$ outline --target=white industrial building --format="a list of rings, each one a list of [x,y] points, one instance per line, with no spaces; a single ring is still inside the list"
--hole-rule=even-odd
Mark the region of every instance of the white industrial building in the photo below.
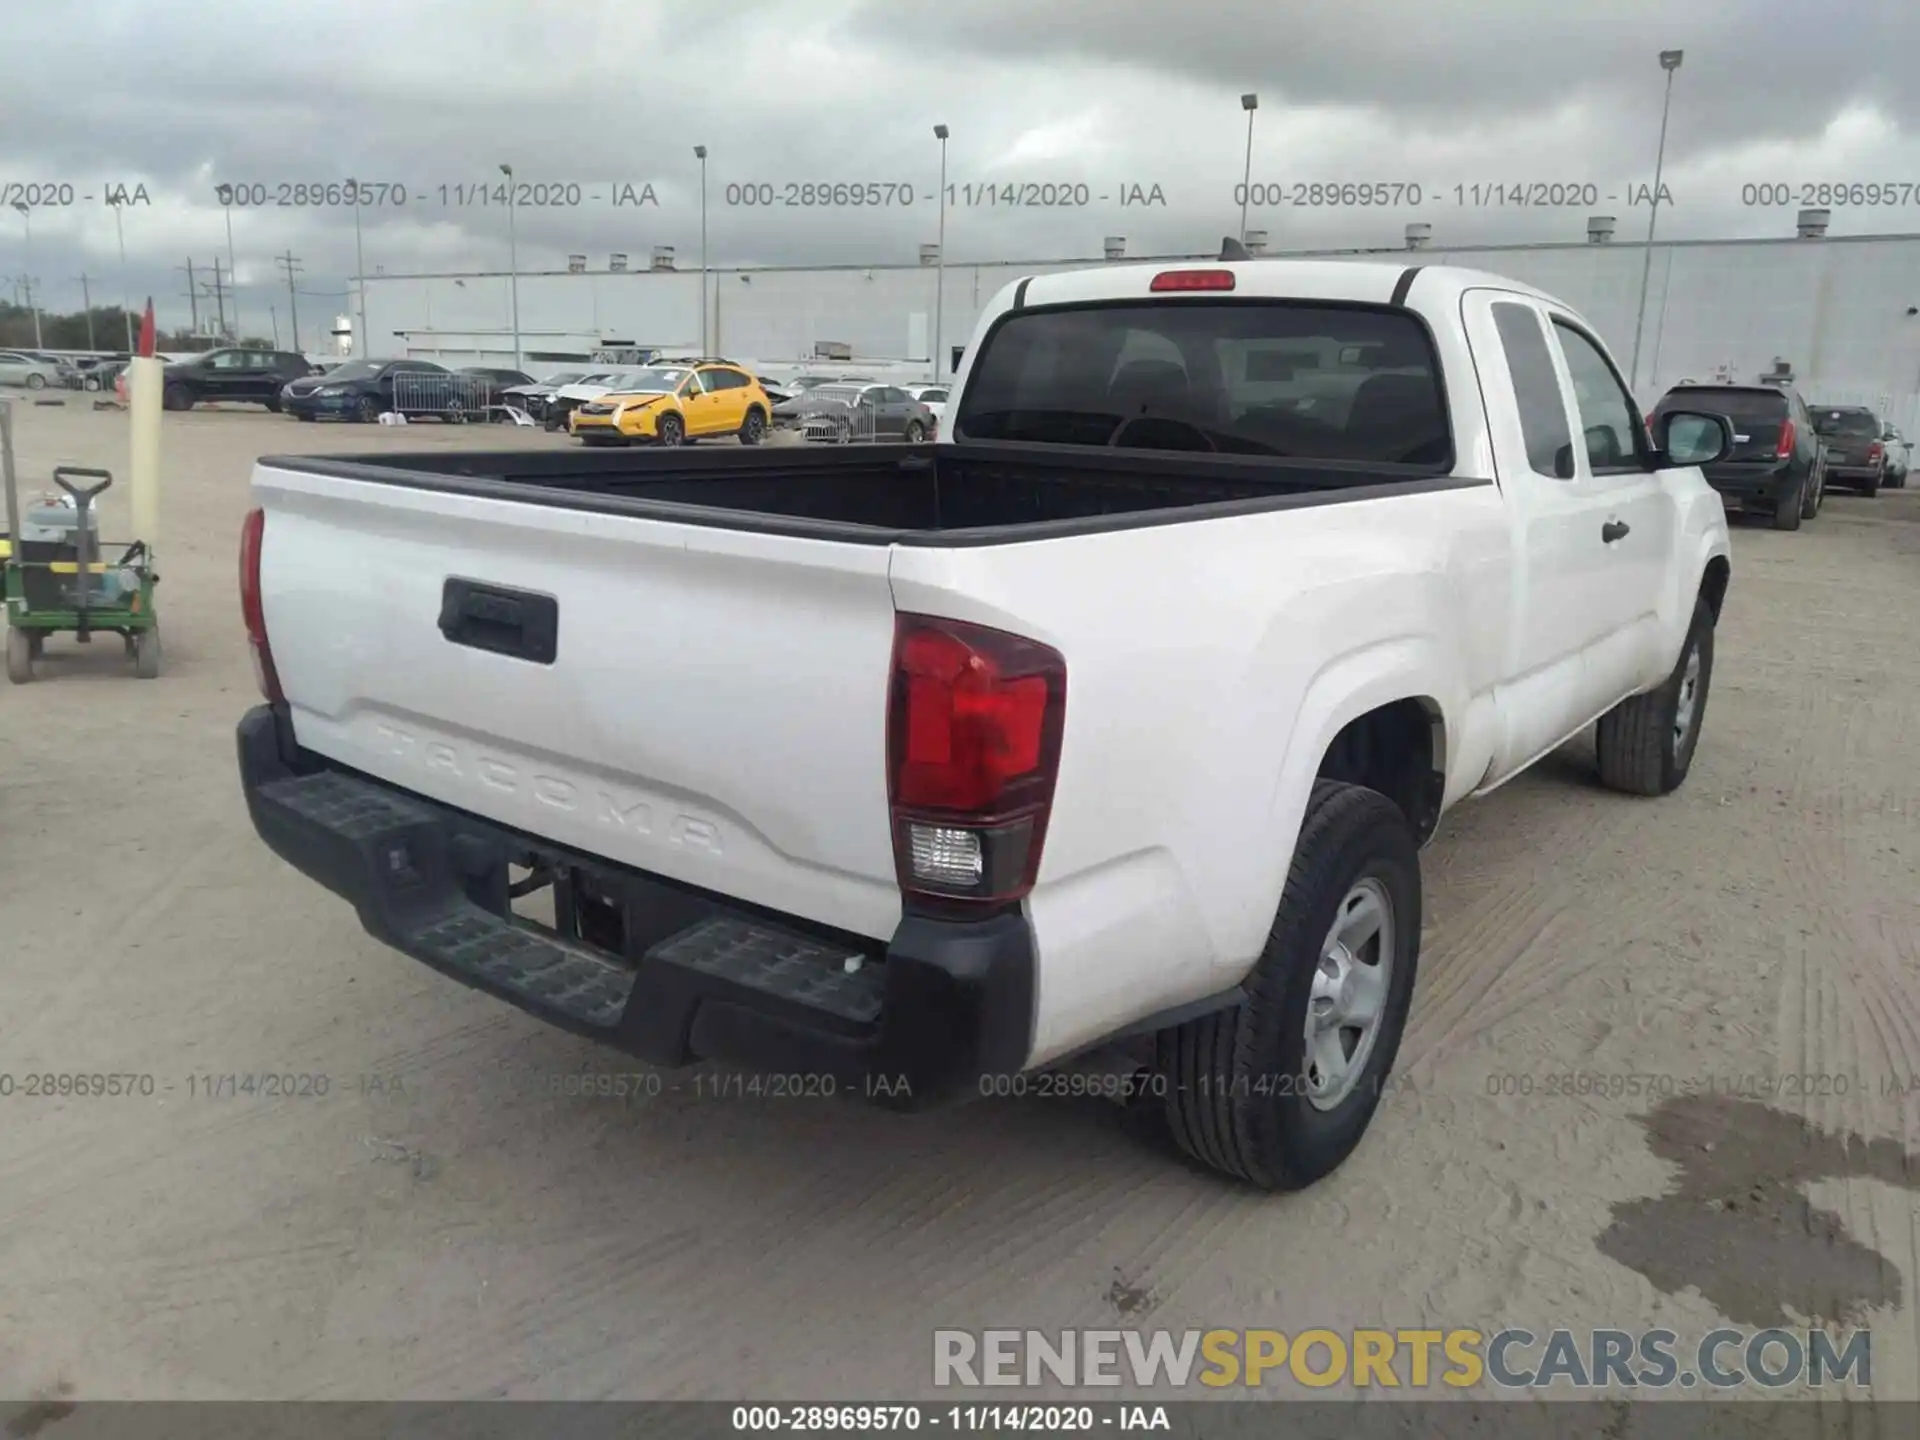
[[[1587,242],[1452,249],[1430,244],[1425,225],[1408,226],[1407,250],[1286,253],[1466,265],[1532,283],[1567,300],[1596,324],[1626,369],[1635,342],[1635,304],[1647,271],[1638,391],[1647,404],[1677,381],[1787,374],[1811,400],[1869,404],[1911,433],[1920,430],[1920,235],[1828,236],[1823,212],[1806,212],[1798,235],[1774,239],[1660,242],[1652,246],[1612,239],[1612,221],[1594,217]],[[770,367],[796,363],[832,343],[866,366],[893,359],[924,375],[931,370],[939,271],[929,245],[920,265],[690,269],[663,250],[644,269],[607,268],[519,274],[517,282],[522,356],[534,375],[570,367],[600,343],[661,344],[690,354],[700,343],[703,287],[707,295],[709,352]],[[512,283],[505,273],[370,275],[364,300],[372,353],[433,358],[452,365],[513,364]],[[939,328],[947,351],[965,343],[981,310],[1000,288],[1024,275],[1101,264],[1157,264],[1206,256],[1126,257],[1123,239],[1109,237],[1104,258],[947,263]]]

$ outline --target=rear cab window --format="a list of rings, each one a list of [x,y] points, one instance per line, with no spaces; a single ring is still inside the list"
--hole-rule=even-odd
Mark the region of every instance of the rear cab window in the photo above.
[[[1452,468],[1453,455],[1439,361],[1424,325],[1404,311],[1368,306],[1263,299],[1122,301],[1012,312],[991,330],[961,396],[955,438],[1184,451],[1287,460],[1405,465],[1438,474]]]
[[[1814,411],[1814,428],[1821,434],[1851,438],[1874,439],[1880,438],[1880,423],[1870,411],[1857,410],[1827,409]]]

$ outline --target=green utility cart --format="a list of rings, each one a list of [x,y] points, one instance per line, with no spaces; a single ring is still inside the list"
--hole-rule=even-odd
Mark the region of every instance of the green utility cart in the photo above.
[[[31,681],[49,635],[71,633],[79,643],[88,644],[99,631],[120,635],[138,678],[151,679],[160,674],[160,635],[153,591],[158,579],[145,541],[113,542],[109,548],[122,550],[117,560],[104,561],[93,500],[114,482],[108,471],[68,467],[55,468],[53,480],[68,497],[21,510],[14,457],[12,403],[0,400],[0,469],[4,474],[7,532],[0,536],[0,561],[4,561],[4,592],[7,615],[7,675],[15,685]]]

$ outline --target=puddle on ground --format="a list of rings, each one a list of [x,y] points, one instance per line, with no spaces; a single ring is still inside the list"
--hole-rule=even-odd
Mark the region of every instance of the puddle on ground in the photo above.
[[[1813,1181],[1859,1176],[1920,1192],[1920,1159],[1892,1141],[1821,1131],[1800,1118],[1751,1100],[1728,1096],[1687,1096],[1666,1100],[1637,1121],[1647,1130],[1652,1153],[1679,1166],[1676,1187],[1666,1196],[1615,1203],[1612,1222],[1598,1240],[1602,1254],[1645,1275],[1659,1289],[1672,1295],[1693,1286],[1729,1320],[1753,1327],[1792,1326],[1796,1314],[1820,1322],[1857,1324],[1867,1310],[1902,1304],[1901,1273],[1886,1258],[1848,1233],[1840,1216],[1812,1205],[1804,1188]]]

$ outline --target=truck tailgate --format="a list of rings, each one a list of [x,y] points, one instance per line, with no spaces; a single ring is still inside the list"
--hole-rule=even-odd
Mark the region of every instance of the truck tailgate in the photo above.
[[[893,626],[887,547],[739,531],[348,479],[263,464],[254,471],[255,500],[266,512],[261,564],[262,603],[274,660],[300,744],[339,763],[520,830],[728,896],[878,939],[891,935],[901,915],[887,811],[885,722]],[[536,618],[550,600],[555,622],[551,660],[514,638],[515,604]],[[448,594],[449,581],[480,587],[471,600]],[[453,636],[442,632],[443,607],[451,604]]]

